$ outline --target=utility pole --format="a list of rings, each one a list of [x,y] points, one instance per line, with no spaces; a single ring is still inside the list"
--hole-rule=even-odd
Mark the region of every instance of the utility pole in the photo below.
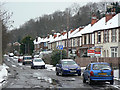
[[[67,59],[68,57],[69,52],[68,47],[68,38],[69,26],[69,9],[67,9]]]
[[[3,62],[2,57],[2,21],[0,17],[0,66]]]

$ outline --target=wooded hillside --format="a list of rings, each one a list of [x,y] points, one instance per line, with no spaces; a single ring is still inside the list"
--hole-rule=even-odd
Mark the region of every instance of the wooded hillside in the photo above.
[[[96,14],[99,20],[104,14],[105,12],[105,4],[103,3],[89,3],[84,6],[80,7],[80,5],[76,3],[74,3],[74,4],[67,8],[63,11],[56,11],[53,13],[48,15],[44,15],[39,17],[35,19],[32,19],[22,25],[19,29],[15,29],[10,32],[11,37],[11,41],[9,42],[13,42],[18,41],[18,42],[23,38],[25,37],[23,36],[29,35],[34,38],[37,36],[43,37],[47,36],[48,32],[49,34],[53,33],[52,30],[55,30],[55,32],[61,32],[62,30],[66,30],[67,26],[67,11],[68,9],[70,13],[69,18],[69,29],[73,29],[77,28],[81,26],[85,26],[91,22],[91,18],[92,14]]]

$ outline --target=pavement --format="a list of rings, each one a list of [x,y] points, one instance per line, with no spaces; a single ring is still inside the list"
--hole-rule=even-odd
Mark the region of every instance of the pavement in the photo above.
[[[8,76],[8,71],[6,70],[10,67],[8,67],[4,64],[2,65],[0,65],[0,89],[1,89],[3,85],[4,85],[7,80]]]

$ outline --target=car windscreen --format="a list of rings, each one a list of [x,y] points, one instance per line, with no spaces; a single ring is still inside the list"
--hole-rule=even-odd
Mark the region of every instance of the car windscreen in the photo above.
[[[93,70],[111,70],[111,67],[107,64],[93,64]]]
[[[24,59],[32,59],[32,57],[24,57]]]
[[[43,62],[43,60],[39,59],[34,59],[34,62]]]
[[[73,61],[62,61],[62,65],[78,65]]]

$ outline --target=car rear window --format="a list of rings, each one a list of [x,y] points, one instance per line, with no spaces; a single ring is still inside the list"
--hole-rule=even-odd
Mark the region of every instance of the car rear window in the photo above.
[[[34,62],[43,62],[43,60],[39,59],[35,59]]]
[[[92,69],[95,70],[111,70],[111,67],[107,64],[94,64]]]
[[[73,61],[62,61],[62,65],[75,65],[77,64]]]
[[[32,59],[32,57],[24,57],[24,59]]]

